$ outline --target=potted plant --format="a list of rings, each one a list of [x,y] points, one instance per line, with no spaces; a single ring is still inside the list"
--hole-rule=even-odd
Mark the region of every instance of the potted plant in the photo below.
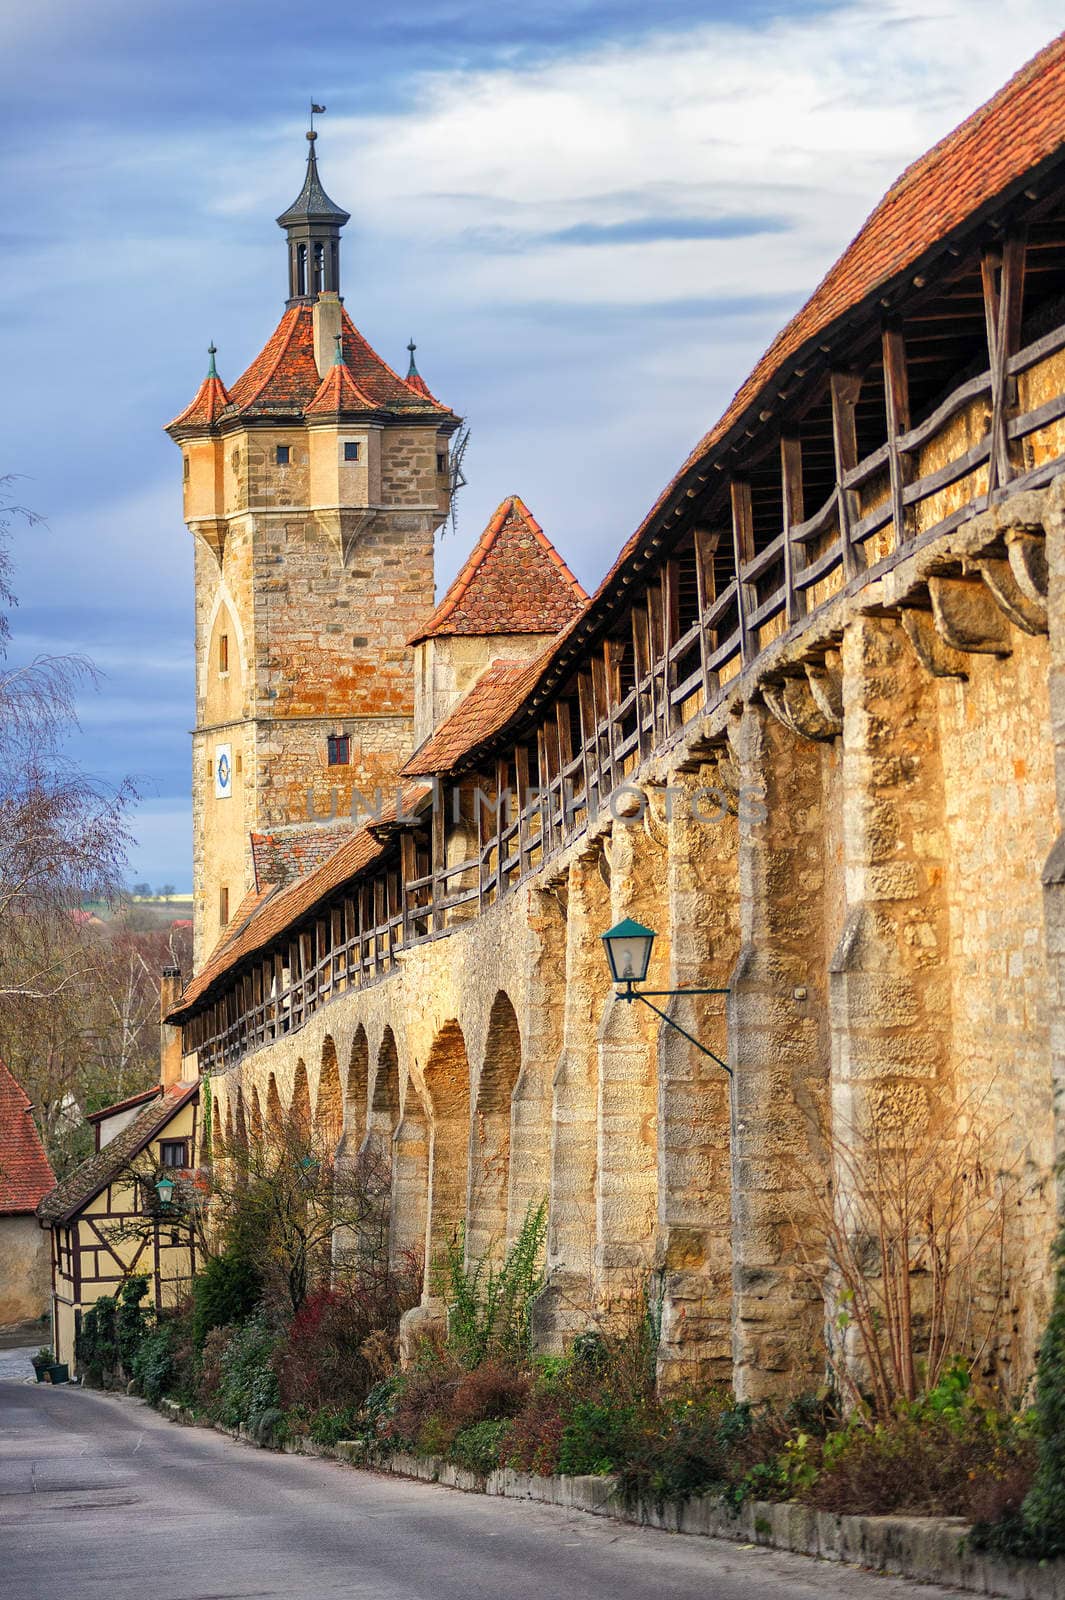
[[[40,1348],[31,1359],[37,1383],[43,1382],[46,1374],[55,1362],[55,1356],[50,1346],[45,1346]]]
[[[69,1380],[69,1368],[67,1363],[56,1363],[54,1362],[48,1369],[49,1380],[53,1385],[67,1383]]]

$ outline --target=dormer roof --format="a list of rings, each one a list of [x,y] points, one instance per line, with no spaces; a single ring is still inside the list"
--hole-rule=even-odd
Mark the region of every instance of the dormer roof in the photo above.
[[[530,633],[556,635],[581,612],[589,597],[520,498],[514,494],[503,501],[493,515],[475,549],[426,624],[406,641],[412,646],[428,638],[461,635],[500,636]]]

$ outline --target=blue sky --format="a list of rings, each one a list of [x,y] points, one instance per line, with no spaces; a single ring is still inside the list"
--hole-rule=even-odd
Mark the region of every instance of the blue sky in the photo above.
[[[988,0],[700,3],[695,0],[411,0],[398,4],[116,0],[8,0],[0,19],[0,129],[3,133],[0,472],[20,473],[19,493],[48,523],[17,538],[15,654],[84,650],[104,672],[100,690],[84,699],[77,756],[106,782],[131,774],[143,789],[130,877],[190,884],[191,540],[181,521],[179,456],[160,428],[194,393],[213,337],[223,378],[234,380],[274,328],[285,295],[283,238],[273,221],[303,180],[305,109],[311,97],[327,105],[318,148],[326,189],[353,214],[345,245],[343,294],[357,325],[393,365],[413,333],[423,376],[472,426],[457,536],[440,541],[437,583],[446,583],[504,494],[520,493],[589,588],[782,323],[800,304],[899,170],[989,94],[1061,26],[1058,6],[1045,0]]]

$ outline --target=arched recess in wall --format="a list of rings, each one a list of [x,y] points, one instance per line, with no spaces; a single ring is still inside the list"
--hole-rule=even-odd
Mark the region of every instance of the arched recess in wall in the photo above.
[[[314,1125],[315,1142],[327,1153],[335,1152],[340,1141],[343,1129],[343,1098],[336,1049],[331,1035],[327,1034],[323,1042],[316,1101]]]
[[[350,1156],[358,1153],[366,1133],[369,1084],[369,1045],[364,1027],[360,1023],[353,1039],[349,1059],[345,1099],[345,1150]]]
[[[392,1191],[390,1237],[390,1261],[396,1267],[403,1271],[424,1261],[429,1175],[429,1124],[424,1104],[413,1080],[408,1076],[403,1093],[402,1112],[392,1144]]]
[[[225,1157],[227,1162],[231,1161],[233,1152],[235,1148],[235,1133],[232,1101],[227,1095],[226,1100],[225,1123]]]
[[[439,1264],[448,1245],[455,1239],[466,1214],[470,1109],[470,1076],[464,1037],[456,1020],[445,1023],[432,1046],[424,1073],[430,1119],[429,1210],[426,1234],[426,1289],[429,1294],[439,1293]]]
[[[467,1257],[472,1263],[487,1258],[499,1263],[506,1250],[511,1159],[513,1094],[521,1069],[521,1039],[517,1017],[509,997],[501,990],[495,997],[491,1010],[470,1141],[469,1223],[466,1243]]]
[[[243,671],[244,639],[237,612],[225,590],[220,587],[204,637],[206,655],[201,661],[201,681],[205,703],[205,724],[211,725],[228,721],[240,716],[243,708]]]
[[[289,1113],[289,1124],[293,1138],[300,1142],[309,1140],[312,1128],[309,1083],[305,1061],[300,1057],[297,1061],[294,1077],[292,1096]]]
[[[282,1135],[284,1119],[282,1104],[274,1072],[270,1071],[267,1092],[266,1123],[266,1131],[271,1141],[276,1143]]]
[[[237,1088],[234,1124],[234,1134],[236,1149],[241,1157],[245,1156],[248,1142],[247,1121],[243,1091],[239,1084]]]
[[[251,1088],[250,1103],[250,1139],[253,1149],[261,1150],[264,1139],[264,1126],[260,1100],[257,1087],[254,1083]]]

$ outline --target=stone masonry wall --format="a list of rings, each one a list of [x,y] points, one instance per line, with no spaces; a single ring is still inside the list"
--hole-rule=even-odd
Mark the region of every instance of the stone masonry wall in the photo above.
[[[558,1350],[579,1329],[614,1318],[645,1284],[662,1294],[661,1382],[695,1376],[730,1382],[745,1397],[785,1394],[820,1382],[839,1304],[823,1221],[826,1203],[840,1218],[876,1177],[872,1166],[848,1168],[840,1147],[862,1121],[883,1132],[886,1150],[962,1149],[978,1114],[989,1132],[963,1176],[974,1192],[1007,1194],[1005,1316],[992,1333],[985,1361],[1019,1388],[1032,1369],[1050,1282],[1049,1245],[1058,1225],[1053,1166],[1062,1148],[1054,1089],[1065,1082],[1065,782],[1065,486],[990,511],[915,553],[857,597],[841,596],[809,632],[782,638],[734,686],[729,699],[637,774],[644,801],[601,816],[569,849],[484,913],[448,925],[447,936],[405,951],[394,974],[323,1005],[299,1032],[260,1049],[214,1083],[220,1119],[236,1113],[236,1100],[288,1103],[306,1071],[311,1105],[334,1059],[345,1076],[345,1147],[368,1139],[391,1154],[393,1248],[430,1245],[424,1300],[407,1332],[442,1316],[430,1252],[464,1216],[471,1253],[499,1258],[532,1204],[548,1199],[548,1281],[534,1318],[539,1347]],[[658,932],[649,988],[728,987],[729,999],[678,995],[663,1008],[732,1069],[733,1077],[645,1008],[615,997],[598,936],[625,914]],[[1000,605],[1007,563],[1030,589],[1022,627]],[[977,1301],[989,1281],[987,1259],[976,1258]]]

